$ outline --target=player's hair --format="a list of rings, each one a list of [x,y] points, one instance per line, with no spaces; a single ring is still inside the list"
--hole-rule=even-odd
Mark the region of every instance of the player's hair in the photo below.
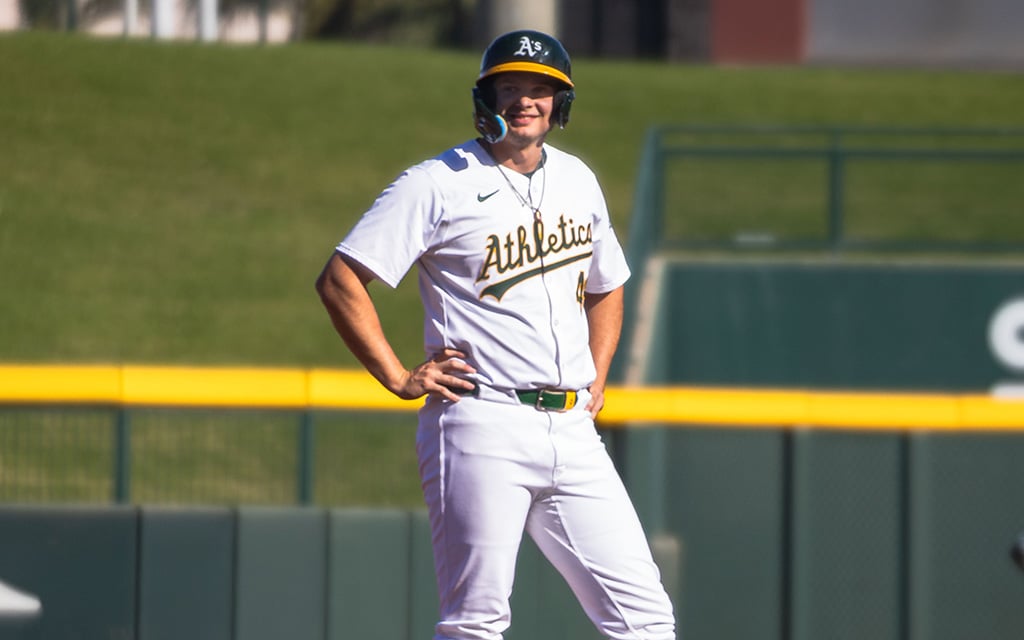
[[[540,74],[553,79],[558,86],[554,98],[551,121],[563,129],[568,123],[571,106],[575,98],[574,85],[571,78],[571,62],[568,53],[558,40],[547,34],[532,30],[517,30],[499,36],[485,49],[481,62],[480,73],[473,88],[474,122],[477,130],[489,142],[497,142],[504,138],[507,131],[507,125],[501,115],[496,113],[496,94],[494,88],[495,77],[502,72],[522,71]]]

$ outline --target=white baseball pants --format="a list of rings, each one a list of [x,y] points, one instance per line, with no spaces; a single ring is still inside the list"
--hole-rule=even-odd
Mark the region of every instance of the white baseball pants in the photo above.
[[[582,391],[576,409],[562,413],[546,412],[512,401],[502,402],[466,397],[454,404],[431,397],[420,413],[417,447],[423,490],[430,517],[435,565],[440,599],[440,617],[433,640],[500,640],[511,619],[509,600],[513,586],[515,564],[524,529],[566,581],[599,632],[615,640],[675,640],[673,611],[635,510],[588,413],[583,409],[590,396]]]

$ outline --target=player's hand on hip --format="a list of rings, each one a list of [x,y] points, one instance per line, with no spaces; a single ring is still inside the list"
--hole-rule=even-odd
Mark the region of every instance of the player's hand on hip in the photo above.
[[[595,385],[589,388],[590,396],[591,396],[585,408],[590,414],[593,419],[596,419],[604,404],[604,395],[603,388],[600,388]]]
[[[475,385],[463,376],[475,373],[475,369],[464,361],[466,356],[463,352],[453,349],[446,349],[411,370],[398,394],[400,397],[411,399],[427,394],[435,394],[456,403],[460,397],[456,390],[472,390]]]

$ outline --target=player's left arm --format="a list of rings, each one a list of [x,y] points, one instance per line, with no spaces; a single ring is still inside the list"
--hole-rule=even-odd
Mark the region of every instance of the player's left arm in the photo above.
[[[623,287],[620,286],[606,293],[586,293],[584,303],[590,333],[589,344],[597,372],[594,383],[590,387],[591,399],[586,408],[595,419],[604,405],[604,391],[610,366],[619,341],[623,320],[624,298]]]

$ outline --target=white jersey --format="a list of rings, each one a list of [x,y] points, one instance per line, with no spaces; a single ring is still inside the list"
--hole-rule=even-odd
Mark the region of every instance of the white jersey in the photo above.
[[[624,284],[630,274],[624,254],[612,228],[603,195],[593,172],[578,158],[545,144],[544,162],[530,177],[499,166],[477,141],[466,142],[407,170],[386,188],[336,249],[361,264],[387,285],[395,288],[414,263],[418,265],[419,286],[424,308],[424,345],[428,357],[449,347],[464,352],[480,383],[501,389],[555,388],[582,389],[594,382],[595,368],[589,347],[589,329],[583,305],[584,293],[606,293]]]

